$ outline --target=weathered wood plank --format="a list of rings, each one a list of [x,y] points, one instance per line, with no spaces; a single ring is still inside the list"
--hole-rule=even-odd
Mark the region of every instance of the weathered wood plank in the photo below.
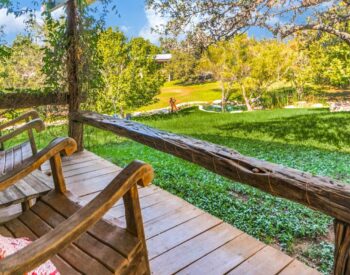
[[[163,254],[157,257],[150,261],[151,269],[154,274],[172,274],[177,272],[207,254],[231,240],[244,233],[225,223],[219,225],[178,246]]]
[[[203,211],[193,206],[189,206],[185,206],[177,209],[171,213],[157,218],[152,220],[145,224],[145,231],[146,239],[151,238],[174,227],[192,219],[204,213]]]
[[[142,210],[155,205],[164,201],[166,201],[172,199],[172,197],[168,194],[164,192],[164,193],[160,191],[147,196],[140,197],[140,202]],[[114,208],[113,213],[114,217],[120,218],[125,216],[125,208],[123,203],[119,203],[112,208]],[[138,190],[143,190],[141,189],[140,189]]]
[[[243,274],[248,275],[259,275],[274,274],[278,274],[286,266],[294,260],[290,257],[278,250],[269,246],[266,246],[240,265],[227,274],[232,275],[239,275]]]
[[[79,196],[87,195],[103,189],[108,185],[108,181],[110,182],[117,174],[117,172],[112,172],[104,175],[100,175],[93,178],[90,178],[80,182],[71,182],[68,178],[66,182],[68,188],[74,195]]]
[[[290,264],[279,273],[279,275],[294,275],[298,274],[307,275],[319,275],[320,273],[316,270],[309,267],[304,264],[303,264],[297,260],[293,260]]]
[[[150,260],[170,250],[180,244],[185,242],[206,231],[222,223],[222,221],[210,215],[205,213],[187,222],[181,224],[167,231],[152,238],[147,240],[147,244],[149,256]]]
[[[144,223],[147,223],[149,221],[164,215],[171,213],[176,210],[176,209],[184,206],[184,202],[176,197],[175,197],[171,199],[173,200],[168,201],[164,201],[146,208],[142,210],[143,220]],[[121,213],[116,208],[112,208],[107,212],[106,217],[107,219],[112,218],[121,218],[125,216],[123,215],[117,215]]]
[[[74,245],[70,245],[57,254],[63,258],[63,259],[76,269],[83,273],[96,272],[95,274],[111,274],[107,268],[84,252],[78,248]],[[24,212],[24,214],[20,216],[20,221],[22,222],[29,228],[39,237],[44,235],[49,232],[52,228],[31,211]]]
[[[183,275],[186,274],[205,274],[218,275],[225,274],[241,263],[249,257],[254,254],[258,251],[266,246],[262,243],[253,238],[246,234],[243,234],[229,242],[195,262],[178,273]],[[303,274],[301,273],[295,273],[298,274]]]
[[[75,245],[88,254],[91,255],[98,261],[105,264],[109,269],[111,271],[117,270],[120,265],[126,264],[127,259],[123,257],[113,249],[99,241],[92,236],[87,233],[83,233],[77,240],[73,241]],[[55,211],[50,207],[39,201],[31,210],[35,213],[44,221],[52,227],[56,227],[67,219]]]
[[[160,191],[160,188],[154,185],[147,186],[149,187],[139,189],[139,195],[142,201],[143,196],[144,197],[149,196]],[[84,195],[79,197],[79,204],[81,205],[85,205],[95,197],[96,197],[101,190],[99,190],[95,192],[87,195]],[[122,200],[116,203],[116,207],[117,205],[121,205],[123,204]]]
[[[97,177],[111,173],[114,173],[116,176],[118,171],[119,172],[122,170],[118,167],[114,166],[110,166],[108,167],[104,167],[100,169],[92,171],[86,173],[80,174],[67,178],[67,184],[73,184],[79,182],[85,182],[86,180],[90,180]]]
[[[112,118],[112,117],[91,112],[77,112],[71,114],[71,119],[105,130],[113,132],[121,136],[129,138],[156,149],[184,159],[197,164],[209,170],[233,180],[250,185],[273,195],[285,198],[305,205],[309,207],[320,211],[336,218],[350,223],[350,186],[328,178],[315,176],[304,172],[248,157],[244,156],[233,150],[228,148],[207,142],[158,130],[135,122]]]
[[[88,173],[103,169],[110,167],[116,167],[112,164],[108,163],[101,163],[97,162],[88,166],[82,167],[68,171],[64,172],[65,178],[70,178],[74,176],[82,175]]]
[[[0,93],[0,109],[12,109],[27,108],[31,108],[34,106],[57,105],[64,105],[68,104],[69,97],[68,93],[59,93],[57,92],[44,94],[44,93],[37,94],[33,93],[27,93],[23,92],[17,93],[15,92],[11,93]]]
[[[101,220],[90,228],[88,231],[91,235],[99,239],[99,240],[112,247],[126,257],[130,257],[134,253],[138,243],[138,240],[134,237],[126,233],[124,229],[118,228],[102,220]],[[80,206],[74,203],[66,198],[62,196],[56,196],[49,194],[42,198],[43,201],[65,217],[68,218],[78,210],[80,209]]]

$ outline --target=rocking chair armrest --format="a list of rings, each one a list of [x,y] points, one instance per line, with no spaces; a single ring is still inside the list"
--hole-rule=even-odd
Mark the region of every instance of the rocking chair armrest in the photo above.
[[[12,120],[0,125],[0,131],[5,129],[18,123],[22,121],[27,121],[25,120],[31,119],[31,120],[40,118],[38,112],[34,110],[32,110],[27,112],[23,114],[22,114],[16,118]]]
[[[63,152],[67,155],[73,154],[76,150],[77,146],[75,140],[71,138],[56,138],[46,147],[36,154],[25,160],[21,165],[2,176],[0,174],[0,191],[4,190],[29,174],[34,171],[38,169],[41,165],[54,156]]]
[[[93,225],[99,221],[107,211],[135,185],[142,183],[145,187],[153,178],[153,170],[151,166],[138,161],[135,161],[130,164],[119,174],[112,181],[97,197],[51,231],[21,250],[11,255],[0,261],[0,274],[22,274],[31,270],[49,259],[70,244],[85,232]]]
[[[37,132],[43,131],[45,129],[45,125],[43,121],[39,118],[32,120],[23,125],[7,134],[0,136],[0,143],[2,143],[22,133],[31,129],[36,129]]]

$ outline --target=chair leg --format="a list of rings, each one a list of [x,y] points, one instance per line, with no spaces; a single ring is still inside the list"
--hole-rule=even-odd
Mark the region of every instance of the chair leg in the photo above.
[[[30,209],[35,203],[35,199],[31,199],[21,203],[22,211],[24,212]]]
[[[50,159],[50,163],[52,175],[55,187],[55,190],[61,193],[65,193],[67,191],[64,177],[62,167],[62,163],[61,156],[58,154],[57,154]]]
[[[145,274],[151,274],[150,269],[147,249],[144,230],[141,209],[140,205],[137,185],[135,185],[124,195],[123,199],[125,208],[125,214],[127,226],[127,230],[137,237],[142,241],[143,245],[144,255],[146,262],[146,269]]]

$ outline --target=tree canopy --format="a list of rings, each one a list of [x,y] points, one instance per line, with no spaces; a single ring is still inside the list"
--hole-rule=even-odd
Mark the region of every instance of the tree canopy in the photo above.
[[[228,1],[214,0],[210,1],[192,0],[147,0],[149,7],[156,10],[169,20],[163,29],[166,34],[171,33],[177,35],[183,33],[185,29],[190,33],[194,33],[200,31],[205,33],[216,40],[228,39],[239,33],[243,33],[248,29],[255,26],[260,27],[267,28],[275,34],[285,37],[298,31],[305,30],[313,30],[325,32],[334,35],[338,37],[350,45],[350,34],[346,28],[346,23],[350,17],[350,2],[346,0],[282,0],[278,1],[264,0],[257,1],[253,0],[234,0]]]
[[[158,48],[142,38],[134,38],[129,41],[122,32],[113,30],[109,28],[100,35],[97,48],[102,61],[101,69],[104,87],[98,94],[98,100],[96,104],[99,111],[119,113],[124,116],[124,112],[152,103],[155,95],[159,94],[161,85],[165,82],[159,66],[155,61],[154,57],[159,52]]]

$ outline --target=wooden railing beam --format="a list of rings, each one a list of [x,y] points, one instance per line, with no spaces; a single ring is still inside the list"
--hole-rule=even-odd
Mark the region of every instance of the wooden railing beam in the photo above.
[[[69,97],[68,93],[50,93],[44,94],[38,93],[14,92],[8,93],[0,94],[0,109],[11,109],[30,108],[38,106],[53,105],[67,105],[69,101]]]
[[[92,112],[77,112],[71,114],[71,119],[75,121],[87,124],[105,130],[110,131],[120,136],[126,137],[143,144],[164,152],[192,162],[218,174],[226,177],[232,180],[255,187],[270,194],[291,200],[305,205],[315,210],[318,210],[339,220],[350,224],[350,186],[326,177],[313,176],[311,174],[242,155],[231,149],[211,143],[158,130],[135,122],[118,119]]]

